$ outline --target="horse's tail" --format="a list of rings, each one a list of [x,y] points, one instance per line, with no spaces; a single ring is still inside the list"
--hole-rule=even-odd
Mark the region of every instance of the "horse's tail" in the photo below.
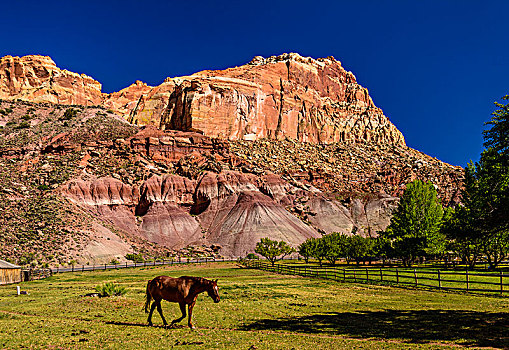
[[[145,299],[146,297],[146,299],[144,307],[146,313],[150,312],[149,311],[149,307],[152,300],[152,297],[150,293],[149,288],[151,281],[150,279],[147,284],[146,293]]]

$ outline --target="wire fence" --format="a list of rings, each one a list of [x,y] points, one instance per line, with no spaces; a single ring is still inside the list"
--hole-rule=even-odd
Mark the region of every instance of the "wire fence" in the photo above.
[[[404,268],[388,268],[376,267],[354,268],[343,268],[335,266],[319,266],[280,264],[272,265],[266,261],[242,260],[242,264],[247,267],[283,274],[326,279],[344,282],[371,283],[378,283],[394,285],[402,285],[447,290],[490,293],[498,293],[504,296],[509,295],[509,275],[501,271],[492,273],[474,273],[470,271],[448,271]]]

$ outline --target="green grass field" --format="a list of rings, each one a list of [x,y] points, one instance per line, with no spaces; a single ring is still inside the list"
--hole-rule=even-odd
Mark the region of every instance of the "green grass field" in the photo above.
[[[59,349],[89,348],[100,349],[153,349],[170,348],[201,349],[403,349],[413,348],[436,349],[464,347],[509,348],[509,299],[496,297],[337,282],[274,274],[267,272],[242,268],[230,263],[217,263],[205,265],[186,265],[59,274],[45,280],[21,283],[21,288],[30,294],[17,296],[14,284],[0,287],[0,348]],[[147,316],[142,310],[147,280],[162,274],[173,276],[190,275],[219,279],[221,302],[216,305],[204,292],[198,299],[193,316],[196,331],[188,329],[184,321],[174,328],[163,328],[159,315],[154,313],[154,328],[146,325]],[[122,297],[101,298],[80,296],[93,291],[95,286],[110,281],[129,288],[128,293]],[[163,311],[167,319],[171,320],[179,315],[178,305],[163,302]]]

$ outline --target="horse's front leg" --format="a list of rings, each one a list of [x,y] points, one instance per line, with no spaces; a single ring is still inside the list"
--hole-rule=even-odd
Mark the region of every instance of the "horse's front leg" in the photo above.
[[[189,303],[188,310],[188,326],[192,329],[194,329],[194,327],[192,323],[192,313],[194,306],[196,302],[196,296],[190,304]]]
[[[172,325],[181,321],[186,317],[186,304],[184,303],[179,303],[180,309],[182,313],[182,315],[181,317],[176,319],[171,322],[171,326]]]

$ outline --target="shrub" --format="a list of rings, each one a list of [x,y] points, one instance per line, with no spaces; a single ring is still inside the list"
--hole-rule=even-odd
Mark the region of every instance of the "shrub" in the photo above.
[[[24,121],[22,122],[18,125],[13,128],[15,129],[23,129],[28,128],[30,127],[30,123],[26,121]]]
[[[126,259],[137,263],[139,262],[143,262],[144,261],[144,257],[140,254],[128,253],[130,254],[126,254],[125,257]]]
[[[50,187],[48,185],[42,184],[44,185],[40,185],[36,188],[39,190],[44,191],[50,190]]]
[[[127,289],[124,287],[117,285],[112,282],[107,282],[107,283],[95,287],[96,292],[98,293],[100,297],[121,296],[127,293]]]
[[[73,108],[68,108],[64,113],[60,120],[69,120],[77,116],[78,110]]]

